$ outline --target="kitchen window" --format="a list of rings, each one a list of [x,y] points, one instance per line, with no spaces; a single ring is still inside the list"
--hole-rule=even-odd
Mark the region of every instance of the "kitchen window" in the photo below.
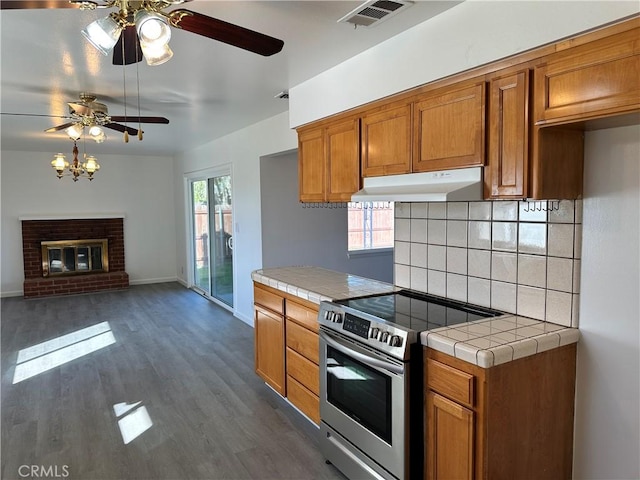
[[[394,202],[350,202],[348,205],[348,248],[349,254],[368,253],[375,251],[381,251],[393,248],[394,236]]]

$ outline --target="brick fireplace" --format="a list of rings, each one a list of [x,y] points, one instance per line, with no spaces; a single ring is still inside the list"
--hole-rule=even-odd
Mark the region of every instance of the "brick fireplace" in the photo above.
[[[129,278],[125,270],[124,232],[123,215],[103,218],[78,218],[60,219],[38,218],[21,218],[22,225],[24,275],[24,298],[30,298],[64,295],[128,288]],[[71,241],[98,238],[108,240],[108,272],[88,273],[71,276],[44,276],[43,267],[41,241]]]

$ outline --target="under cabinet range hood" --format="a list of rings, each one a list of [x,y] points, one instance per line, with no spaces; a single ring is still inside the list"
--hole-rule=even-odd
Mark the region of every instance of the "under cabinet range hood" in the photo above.
[[[363,188],[351,196],[351,202],[387,201],[408,202],[483,201],[482,167],[471,167],[467,168],[441,171],[394,175],[364,178]]]

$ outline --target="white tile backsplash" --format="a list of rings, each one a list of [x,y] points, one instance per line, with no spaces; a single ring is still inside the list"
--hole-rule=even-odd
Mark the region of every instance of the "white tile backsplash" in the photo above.
[[[429,269],[444,271],[446,270],[446,247],[439,245],[428,245],[428,261],[427,265]]]
[[[513,253],[495,251],[492,252],[491,273],[491,279],[501,281],[512,283],[516,283],[517,277],[517,270],[518,266],[517,259],[517,255]]]
[[[514,221],[518,219],[518,202],[514,201],[498,201],[496,202],[492,202],[493,212],[493,220],[504,221]]]
[[[553,323],[576,327],[578,323],[580,260],[582,229],[582,201],[517,201],[426,203],[396,203],[395,284],[401,287],[414,289]]]
[[[407,241],[407,242],[411,241],[410,230],[411,232],[411,223],[410,218],[396,218],[395,221],[394,232],[394,236],[396,241]]]
[[[446,232],[446,241],[448,246],[467,247],[468,240],[467,235],[468,222],[460,220],[451,220],[447,221]]]
[[[519,224],[518,245],[518,251],[521,253],[535,254],[544,255],[547,251],[547,223],[530,223],[526,222]]]
[[[469,202],[447,202],[447,219],[451,219],[466,220],[469,218]]]
[[[467,276],[450,273],[448,273],[446,278],[447,284],[447,289],[446,294],[447,298],[449,298],[463,302],[467,302]]]
[[[446,219],[447,211],[447,203],[428,203],[428,218],[433,219]]]
[[[411,265],[416,267],[427,268],[427,255],[428,245],[424,243],[411,243],[410,253]]]
[[[423,202],[417,202],[413,203],[409,203],[410,207],[411,218],[427,218],[427,214],[428,204]]]
[[[489,250],[484,250],[468,249],[468,275],[471,276],[487,279],[491,278],[491,257],[492,252]]]
[[[451,247],[446,247],[446,271],[452,273],[467,275],[467,249],[463,248]]]
[[[411,242],[427,243],[427,220],[420,218],[416,219],[412,218],[410,227],[411,231],[410,236]]]
[[[574,246],[574,224],[548,224],[548,240],[549,244],[548,249],[548,255],[552,256],[568,258],[573,258]]]
[[[469,221],[468,226],[468,247],[471,248],[491,250],[491,222],[487,221]]]
[[[547,257],[547,265],[548,279],[546,285],[548,289],[572,293],[573,275],[573,260],[571,259],[555,257]]]
[[[446,220],[429,219],[427,225],[428,232],[427,237],[427,243],[432,244],[442,245],[446,245]]]
[[[483,202],[469,202],[469,220],[491,220],[492,208],[492,202],[488,201]]]
[[[492,222],[492,250],[498,250],[515,252],[517,249],[517,242],[518,238],[517,233],[518,222]]]
[[[412,244],[410,242],[406,242],[396,241],[394,244],[394,262],[397,264],[410,265],[411,262],[410,257],[410,253]]]
[[[545,288],[547,276],[547,257],[539,255],[518,254],[518,268],[517,283],[523,285],[535,287]]]

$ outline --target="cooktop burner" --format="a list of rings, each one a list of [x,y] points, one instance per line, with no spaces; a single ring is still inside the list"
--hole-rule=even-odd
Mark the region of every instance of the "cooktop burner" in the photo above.
[[[335,304],[343,305],[352,309],[372,315],[389,323],[419,332],[441,327],[474,321],[489,317],[500,316],[502,312],[411,290],[402,290],[387,294],[380,294],[334,301]]]

